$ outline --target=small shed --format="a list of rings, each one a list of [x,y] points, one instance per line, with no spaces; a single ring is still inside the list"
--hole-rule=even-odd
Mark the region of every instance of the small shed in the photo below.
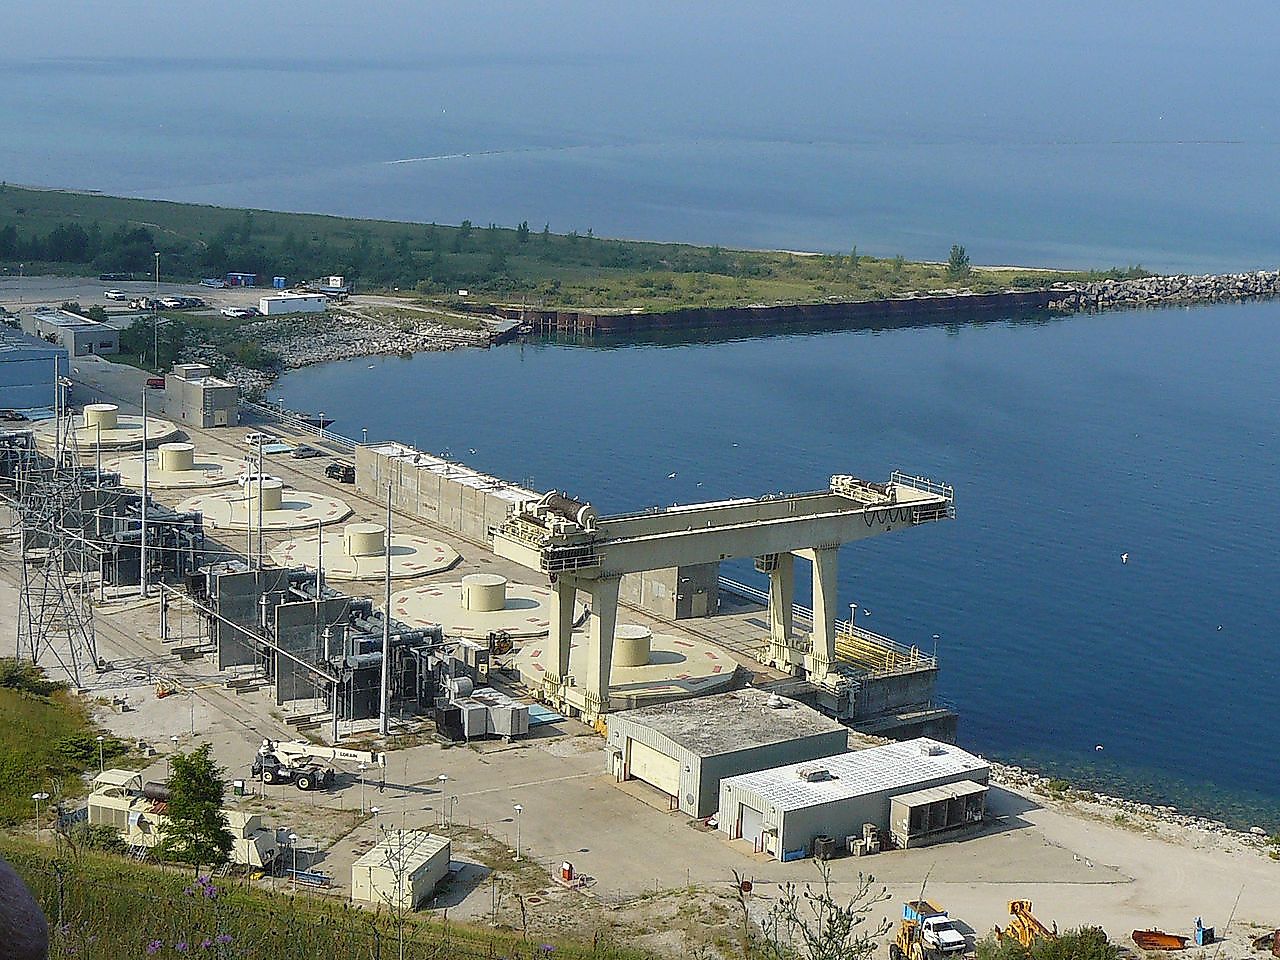
[[[450,839],[423,831],[403,830],[388,830],[374,847],[356,860],[352,865],[351,886],[353,900],[392,906],[398,909],[416,909],[448,874],[451,855]]]
[[[845,848],[849,840],[863,837],[865,824],[872,824],[883,838],[891,836],[900,846],[919,845],[983,819],[989,770],[988,762],[955,746],[925,738],[862,749],[810,763],[783,766],[724,779],[720,789],[720,829],[732,839],[741,839],[783,861],[810,855],[817,837],[833,838],[835,848]]]
[[[735,691],[624,711],[609,715],[605,766],[619,781],[638,778],[668,795],[672,806],[692,816],[705,817],[716,812],[722,778],[788,763],[827,757],[848,751],[849,731],[843,725],[802,704],[752,687]]]
[[[272,316],[288,314],[324,312],[327,306],[327,298],[321,294],[303,294],[288,292],[283,292],[259,298],[259,311],[265,316]]]

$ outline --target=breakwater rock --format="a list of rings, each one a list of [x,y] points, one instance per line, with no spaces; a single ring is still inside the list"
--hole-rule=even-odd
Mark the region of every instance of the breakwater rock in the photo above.
[[[1050,309],[1071,312],[1140,307],[1151,307],[1239,301],[1280,297],[1280,271],[1255,271],[1226,274],[1158,276],[1063,285],[1054,291],[1056,295],[1048,304]]]

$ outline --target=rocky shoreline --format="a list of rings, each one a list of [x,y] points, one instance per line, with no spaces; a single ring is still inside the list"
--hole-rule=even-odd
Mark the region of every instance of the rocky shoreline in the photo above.
[[[1065,284],[1058,290],[1061,294],[1050,301],[1049,309],[1062,312],[1089,312],[1121,308],[1157,307],[1270,299],[1280,296],[1280,270],[1223,274],[1154,276],[1120,280],[1107,280],[1082,284]]]
[[[1179,812],[1176,807],[1152,804],[1075,788],[1062,781],[1040,775],[1017,766],[990,761],[991,783],[1013,790],[1034,795],[1038,799],[1059,801],[1065,804],[1097,808],[1094,812],[1112,815],[1117,823],[1127,822],[1136,828],[1164,826],[1183,829],[1212,838],[1227,840],[1276,857],[1274,852],[1280,853],[1280,847],[1262,827],[1254,826],[1246,830],[1235,829],[1224,821]]]

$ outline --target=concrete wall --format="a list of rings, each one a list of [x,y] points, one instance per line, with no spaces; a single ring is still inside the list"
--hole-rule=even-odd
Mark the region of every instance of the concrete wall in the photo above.
[[[671,620],[713,616],[719,611],[719,563],[707,563],[628,574],[621,578],[619,593],[620,600]]]
[[[309,663],[321,663],[330,650],[342,650],[350,597],[329,598],[318,604],[311,601],[299,601],[281,604],[275,607],[275,642],[280,648]],[[312,699],[322,695],[315,685],[316,675],[287,657],[276,656],[276,705],[299,699]],[[327,650],[324,632],[327,626],[330,633]]]
[[[388,481],[391,485],[391,499],[394,508],[480,543],[490,542],[489,530],[503,521],[513,503],[512,496],[536,498],[536,494],[456,465],[446,465],[434,457],[422,455],[420,463],[414,464],[413,457],[388,456],[379,451],[382,445],[357,446],[355,457],[357,489],[381,503],[385,501]]]
[[[259,598],[263,592],[279,592],[288,572],[282,569],[264,569],[256,571],[242,571],[218,574],[211,585],[215,607],[224,618],[244,627],[256,635],[261,635]],[[213,637],[217,645],[218,669],[222,670],[232,666],[255,664],[260,658],[242,632],[215,620],[213,627]]]
[[[853,703],[853,719],[866,719],[915,707],[929,705],[934,695],[937,677],[937,666],[930,668],[920,668],[893,674],[870,675],[859,678],[859,685]]]

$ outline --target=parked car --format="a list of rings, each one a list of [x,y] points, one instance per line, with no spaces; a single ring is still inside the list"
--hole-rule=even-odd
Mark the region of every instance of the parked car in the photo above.
[[[328,465],[325,470],[325,476],[343,483],[354,483],[356,478],[355,469],[353,465],[339,462],[335,462]]]
[[[170,310],[179,309],[185,306],[183,299],[178,297],[166,297],[160,299],[159,303],[161,308]]]
[[[218,278],[205,278],[200,281],[200,284],[212,288],[224,288],[226,284],[225,280]]]
[[[99,280],[108,282],[121,281],[127,281],[132,279],[132,275],[128,273],[116,272],[107,272],[99,275]]]
[[[302,459],[320,457],[325,455],[324,451],[308,445],[303,444],[295,447],[291,453],[291,457]]]
[[[128,295],[123,291],[116,289],[108,289],[103,295],[105,300],[114,301],[125,301],[128,299]]]
[[[259,443],[266,445],[278,442],[278,438],[271,434],[260,432],[252,432],[245,435],[244,442],[251,447],[256,447]]]
[[[205,301],[198,297],[183,296],[178,298],[183,308],[198,308],[206,306]]]
[[[256,314],[248,308],[234,307],[226,307],[221,310],[221,314],[226,317],[235,319],[251,317]]]

